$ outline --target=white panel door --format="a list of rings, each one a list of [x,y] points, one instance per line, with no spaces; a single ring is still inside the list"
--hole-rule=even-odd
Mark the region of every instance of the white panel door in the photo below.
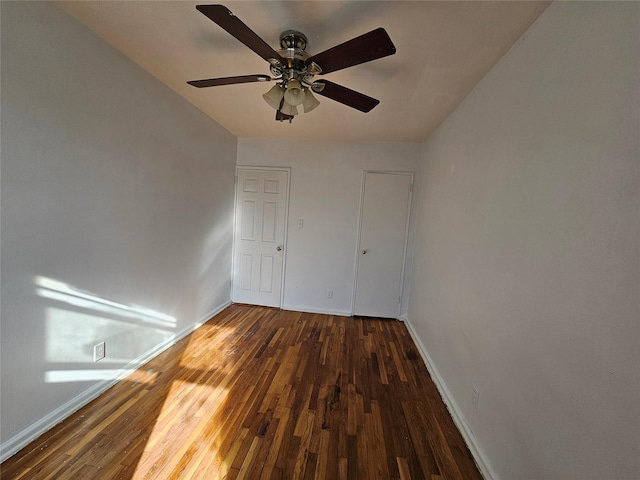
[[[281,306],[281,295],[283,268],[286,207],[289,180],[287,171],[238,169],[236,192],[236,212],[234,242],[234,267],[232,300],[236,302],[277,307]]]
[[[365,176],[360,229],[354,309],[354,315],[394,318],[398,318],[402,280],[412,180],[412,175],[408,173],[382,173],[366,172]]]

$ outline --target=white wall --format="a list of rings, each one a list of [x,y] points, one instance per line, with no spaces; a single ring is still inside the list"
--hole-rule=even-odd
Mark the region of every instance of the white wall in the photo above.
[[[2,203],[1,436],[3,457],[94,394],[125,365],[142,357],[191,329],[229,301],[236,138],[143,71],[53,5],[27,2],[2,2],[2,150]],[[106,340],[107,358],[97,363],[92,362],[92,346]]]
[[[328,312],[345,315],[351,315],[354,284],[354,270],[356,258],[359,212],[364,170],[415,171],[418,166],[421,148],[420,144],[382,143],[355,143],[291,140],[259,139],[238,139],[238,165],[291,167],[291,181],[284,298],[283,309]],[[401,316],[406,315],[409,287],[406,283]],[[333,290],[333,299],[326,298],[326,290]],[[304,220],[304,228],[298,229],[298,219]],[[410,245],[408,258],[410,263],[412,245]],[[411,274],[406,268],[407,277]],[[282,128],[288,128],[284,122]]]
[[[638,38],[640,3],[563,2],[552,4],[427,142],[424,149],[409,320],[462,421],[473,432],[472,437],[498,479],[640,479],[640,135],[640,53]],[[473,385],[481,391],[478,411],[471,404]]]

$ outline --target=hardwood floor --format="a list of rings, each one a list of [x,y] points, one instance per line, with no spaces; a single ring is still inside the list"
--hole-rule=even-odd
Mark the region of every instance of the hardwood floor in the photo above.
[[[482,479],[438,393],[403,323],[389,320],[336,317],[235,304],[5,462],[1,467],[2,479],[261,479]]]

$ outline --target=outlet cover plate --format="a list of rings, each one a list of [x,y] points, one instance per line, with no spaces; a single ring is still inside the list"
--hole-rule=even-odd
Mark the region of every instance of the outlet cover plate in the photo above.
[[[106,357],[106,349],[105,342],[101,342],[95,345],[93,351],[94,355],[94,362],[96,362]]]

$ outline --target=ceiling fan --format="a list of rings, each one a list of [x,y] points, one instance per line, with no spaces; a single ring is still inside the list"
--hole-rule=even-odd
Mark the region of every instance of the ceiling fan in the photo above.
[[[322,75],[394,54],[396,50],[386,31],[381,27],[315,55],[306,52],[307,40],[306,35],[294,30],[287,30],[280,35],[280,50],[275,50],[223,5],[197,5],[198,10],[269,63],[270,72],[273,76],[258,74],[189,81],[187,83],[198,88],[244,83],[276,81],[276,85],[263,95],[266,102],[276,110],[276,120],[291,122],[301,105],[306,114],[320,104],[311,92],[313,92],[363,112],[368,112],[379,104],[379,100],[326,80],[316,80],[315,75]]]

